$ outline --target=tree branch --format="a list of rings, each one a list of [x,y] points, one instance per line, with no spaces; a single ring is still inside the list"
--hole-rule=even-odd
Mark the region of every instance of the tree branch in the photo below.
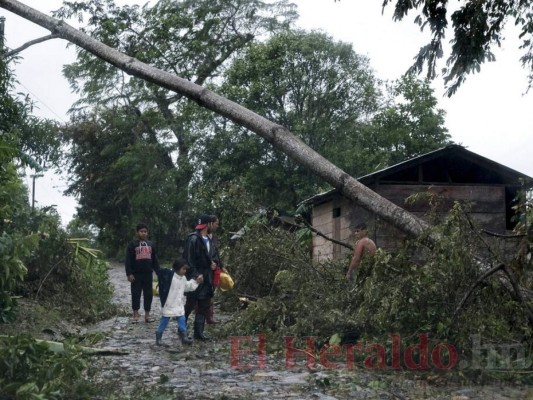
[[[526,310],[529,322],[531,327],[533,327],[533,312],[527,303],[522,294],[521,290],[512,273],[509,268],[505,265],[503,265],[503,271],[507,276],[510,282],[513,289],[515,295],[515,299],[523,305]]]
[[[506,283],[502,282],[503,286],[509,291],[514,300],[520,303],[524,308],[531,327],[533,327],[533,311],[522,294],[522,291],[512,273],[505,264],[501,263],[492,268],[482,275],[476,281],[463,297],[457,307],[452,317],[455,318],[475,289],[480,284],[487,278],[492,275],[501,270],[507,277],[511,285],[510,289]]]
[[[60,38],[60,36],[56,34],[49,34],[51,35],[44,36],[40,38],[35,39],[25,43],[17,48],[6,52],[4,54],[0,54],[0,59],[9,57],[21,52],[26,49],[33,45],[49,40],[57,38]]]
[[[350,245],[338,240],[331,238],[327,236],[310,225],[304,218],[301,219],[306,227],[319,236],[323,238],[336,244],[338,244],[353,251],[353,246]]]
[[[463,297],[456,308],[456,309],[453,315],[454,319],[458,313],[461,309],[465,303],[472,294],[476,287],[488,277],[504,267],[503,263],[492,268],[478,278],[476,281],[468,291]]]
[[[525,234],[511,235],[501,234],[487,230],[488,229],[481,229],[481,232],[487,234],[487,235],[505,239],[510,239],[521,238],[526,236]]]

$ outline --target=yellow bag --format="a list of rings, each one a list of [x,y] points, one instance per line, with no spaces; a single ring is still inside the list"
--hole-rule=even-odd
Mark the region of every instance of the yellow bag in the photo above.
[[[219,287],[221,291],[227,291],[232,289],[234,285],[234,282],[229,273],[222,271],[220,275],[220,280]]]
[[[154,297],[158,297],[159,295],[159,288],[158,283],[157,281],[153,281],[152,287],[153,289],[153,295]]]

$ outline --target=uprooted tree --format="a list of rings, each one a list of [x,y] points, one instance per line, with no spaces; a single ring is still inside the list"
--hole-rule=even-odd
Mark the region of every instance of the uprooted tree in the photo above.
[[[257,134],[293,160],[336,188],[346,197],[412,237],[425,238],[434,245],[435,254],[439,255],[444,264],[449,263],[454,247],[453,243],[439,243],[438,239],[448,237],[445,231],[430,231],[429,224],[419,219],[375,193],[306,145],[287,129],[205,88],[177,76],[150,66],[109,47],[62,22],[41,13],[14,0],[0,0],[0,6],[49,30],[53,36],[67,40],[131,75],[173,91]],[[401,280],[404,289],[397,289],[396,293],[405,294],[409,288],[416,286],[417,290],[423,286],[411,284],[415,278],[420,283],[422,278],[436,282],[443,274],[449,281],[448,289],[440,292],[448,294],[454,291],[461,294],[451,299],[446,297],[452,319],[446,323],[453,324],[455,320],[468,324],[471,314],[459,312],[473,291],[490,277],[496,277],[495,284],[498,290],[490,291],[489,297],[494,299],[501,295],[502,284],[513,297],[512,306],[524,311],[523,316],[519,323],[527,322],[529,329],[523,328],[526,336],[533,325],[533,314],[530,304],[531,293],[518,286],[518,281],[511,270],[504,265],[490,265],[486,262],[480,263],[471,256],[477,250],[473,248],[464,255],[472,262],[460,273],[469,273],[468,277],[474,280],[474,286],[465,286],[466,279],[454,279],[461,276],[442,268],[406,268]],[[385,255],[381,266],[391,284],[387,285],[382,279],[383,275],[374,275],[375,279],[366,280],[364,284],[373,286],[360,293],[376,293],[376,287],[385,292],[398,282],[398,269],[391,267],[390,259]],[[380,322],[392,320],[387,311],[409,310],[409,304],[397,302],[387,308],[383,307],[382,317],[373,319],[371,311],[366,315],[368,326],[373,326]],[[447,324],[439,324],[442,315],[438,313],[427,319],[445,334]],[[364,299],[369,305],[368,310],[374,310],[381,306],[372,301],[383,298],[379,295]],[[418,315],[406,314],[402,323],[407,324]],[[362,304],[348,294],[345,300],[350,304]],[[305,294],[317,295],[311,280],[311,290],[301,290]],[[407,300],[416,302],[414,309],[418,309],[417,296],[410,296]],[[426,304],[428,297],[420,296],[420,307]],[[303,298],[301,305],[309,304],[309,298]],[[397,267],[406,266],[399,257]],[[289,324],[295,320],[287,313]],[[460,259],[454,266],[462,266]],[[457,282],[463,283],[462,287],[457,286]],[[301,315],[301,307],[297,306],[298,311]],[[333,302],[336,296],[330,296]]]
[[[0,7],[12,12],[47,29],[52,33],[49,37],[65,39],[131,75],[173,91],[197,103],[201,106],[212,111],[257,134],[293,160],[336,188],[341,194],[412,237],[419,237],[428,231],[429,225],[424,221],[416,217],[370,190],[344,171],[313,150],[284,127],[272,122],[256,113],[205,88],[175,75],[150,66],[132,57],[126,55],[106,45],[63,22],[39,12],[15,0],[0,0]],[[430,234],[427,238],[427,242],[435,244],[439,236]],[[512,285],[512,279],[503,278]],[[519,294],[520,290],[515,287],[515,291]]]
[[[129,74],[166,88],[197,102],[199,105],[219,114],[259,135],[296,162],[303,166],[333,186],[349,199],[377,215],[383,220],[390,223],[410,236],[418,236],[428,228],[428,224],[370,190],[355,179],[310,148],[283,126],[276,124],[245,108],[201,86],[169,73],[150,66],[107,46],[63,22],[48,16],[15,0],[0,0],[0,7],[10,11],[49,30],[54,38],[62,38],[86,50]]]

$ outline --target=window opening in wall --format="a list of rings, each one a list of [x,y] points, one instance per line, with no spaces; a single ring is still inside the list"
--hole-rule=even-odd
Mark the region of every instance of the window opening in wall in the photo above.
[[[340,207],[336,208],[333,208],[332,215],[333,218],[337,218],[340,217],[341,213],[341,211]]]
[[[518,222],[518,216],[517,211],[515,207],[519,206],[518,202],[519,200],[519,189],[515,187],[515,188],[511,187],[507,187],[505,191],[505,196],[506,212],[505,216],[506,222],[506,230],[513,230],[516,226]]]

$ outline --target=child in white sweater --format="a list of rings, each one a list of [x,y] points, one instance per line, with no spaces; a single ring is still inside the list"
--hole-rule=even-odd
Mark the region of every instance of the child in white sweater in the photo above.
[[[186,301],[185,292],[194,291],[203,280],[203,276],[199,275],[195,280],[192,279],[187,281],[185,275],[189,267],[185,259],[179,259],[174,262],[171,270],[161,268],[158,273],[159,287],[159,291],[162,309],[162,314],[159,326],[156,332],[156,345],[162,345],[162,336],[169,322],[170,318],[175,317],[177,321],[179,336],[183,344],[191,344],[192,340],[187,336],[187,330],[184,306]]]

